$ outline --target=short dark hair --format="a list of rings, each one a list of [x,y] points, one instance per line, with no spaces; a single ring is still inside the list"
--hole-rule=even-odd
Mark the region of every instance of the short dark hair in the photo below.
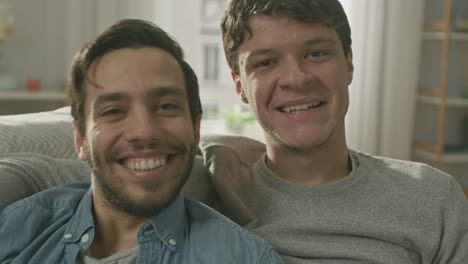
[[[78,52],[73,60],[69,74],[67,89],[68,94],[71,101],[71,114],[75,121],[80,134],[84,136],[85,130],[84,105],[86,96],[85,83],[86,85],[88,71],[94,62],[108,53],[115,50],[126,48],[155,47],[165,50],[175,58],[181,67],[184,74],[190,112],[193,123],[200,114],[202,114],[202,108],[199,93],[199,87],[197,77],[190,65],[184,59],[183,51],[179,44],[166,32],[156,25],[146,21],[135,19],[126,19],[118,22],[96,37],[95,40],[84,45],[82,49]]]
[[[269,16],[285,16],[296,20],[302,22],[313,24],[320,24],[336,30],[341,40],[345,55],[351,51],[351,32],[348,20],[343,8],[338,0],[231,0],[221,22],[221,27],[223,38],[223,45],[227,61],[230,67],[235,73],[239,74],[238,56],[237,51],[244,41],[246,32],[252,34],[249,22],[250,17],[257,14],[261,14]]]

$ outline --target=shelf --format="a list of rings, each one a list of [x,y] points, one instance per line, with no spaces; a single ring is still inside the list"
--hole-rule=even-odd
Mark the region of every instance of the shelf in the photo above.
[[[447,98],[446,102],[446,106],[449,107],[467,107],[468,109],[468,98]],[[420,95],[418,95],[418,102],[435,105],[436,106],[440,105],[440,98],[432,96]]]
[[[446,37],[444,35],[445,33],[444,32],[436,31],[427,31],[423,33],[423,39],[428,40],[442,40]],[[454,41],[468,41],[468,33],[464,32],[451,32],[449,35],[450,39]]]
[[[8,100],[13,101],[64,101],[68,98],[64,92],[0,92],[0,101]]]
[[[468,150],[467,152],[453,153],[445,153],[443,156],[442,161],[446,164],[468,164]],[[436,153],[421,149],[415,149],[414,155],[418,158],[423,159],[429,161],[436,161],[437,157]]]
[[[424,25],[424,29],[427,30],[434,30],[441,31],[445,30],[448,26],[448,25],[449,24],[444,21],[438,21],[434,22],[426,22]]]
[[[440,96],[440,90],[439,88],[425,87],[422,86],[418,88],[418,92],[422,94],[424,94],[430,96]]]

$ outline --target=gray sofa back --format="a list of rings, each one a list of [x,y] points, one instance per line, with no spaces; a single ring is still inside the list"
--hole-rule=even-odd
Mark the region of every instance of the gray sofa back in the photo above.
[[[69,106],[52,111],[27,114],[0,116],[0,208],[40,191],[60,184],[90,180],[90,170],[88,164],[78,159],[74,148],[72,126],[72,120]],[[191,175],[183,191],[187,195],[193,198],[205,201],[213,200],[217,197],[209,197],[214,194],[212,180],[212,175],[219,166],[221,173],[225,163],[237,162],[248,167],[261,157],[265,152],[265,147],[263,143],[245,137],[214,135],[202,135],[199,147],[199,152],[195,159]]]
[[[89,181],[90,170],[86,163],[78,160],[74,148],[71,117],[69,106],[54,111],[26,114],[0,116],[0,208],[13,202],[55,185],[79,181]]]

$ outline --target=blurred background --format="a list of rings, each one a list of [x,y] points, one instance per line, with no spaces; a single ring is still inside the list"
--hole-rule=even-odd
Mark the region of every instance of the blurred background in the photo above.
[[[463,186],[468,187],[468,0],[341,0],[350,20],[352,31],[355,72],[353,82],[349,89],[351,105],[346,119],[348,144],[354,149],[378,155],[426,162],[454,175]],[[235,91],[222,49],[219,22],[228,0],[34,0],[0,0],[0,115],[16,114],[51,110],[67,105],[63,90],[68,68],[74,54],[81,46],[110,25],[122,18],[140,18],[155,22],[175,37],[185,50],[187,60],[195,70],[199,78],[204,109],[204,118],[202,122],[202,134],[214,133],[239,134],[263,141],[263,135],[247,105],[242,104]]]

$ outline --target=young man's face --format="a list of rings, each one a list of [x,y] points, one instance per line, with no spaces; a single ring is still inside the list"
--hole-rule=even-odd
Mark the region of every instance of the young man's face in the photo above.
[[[183,72],[176,60],[168,53],[161,49],[146,47],[134,49],[120,49],[109,53],[93,63],[89,71],[89,79],[97,85],[87,82],[85,107],[86,135],[80,135],[75,128],[75,142],[81,159],[88,161],[92,167],[93,175],[93,197],[127,213],[138,215],[155,215],[176,197],[187,177],[192,164],[196,146],[199,140],[199,119],[193,125],[190,113]]]
[[[348,106],[348,86],[352,79],[353,67],[351,54],[345,56],[340,39],[336,31],[325,26],[304,23],[285,17],[274,17],[262,15],[255,15],[250,18],[251,36],[247,33],[244,42],[238,50],[239,75],[233,74],[237,92],[246,98],[255,113],[260,124],[266,132],[266,141],[276,146],[283,146],[294,149],[302,149],[315,148],[336,137],[337,132],[344,134],[344,119]]]

